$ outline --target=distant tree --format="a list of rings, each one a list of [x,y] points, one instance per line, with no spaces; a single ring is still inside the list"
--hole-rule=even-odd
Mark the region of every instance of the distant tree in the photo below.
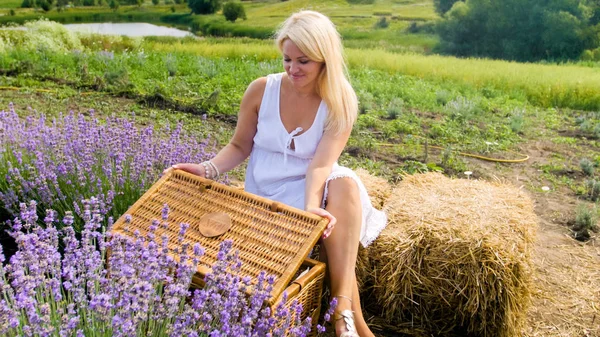
[[[96,0],[83,0],[83,6],[96,6]]]
[[[234,22],[239,18],[246,20],[246,15],[244,7],[240,2],[234,1],[227,1],[223,6],[223,14],[228,21]]]
[[[11,16],[15,16],[16,14],[15,10],[14,9],[10,9],[9,11],[9,15]]]
[[[461,1],[463,0],[433,0],[434,4],[435,10],[438,14],[443,15],[451,9],[455,2]]]
[[[136,4],[139,8],[140,7],[143,5],[144,0],[136,0]]]
[[[461,56],[472,56],[487,57],[520,61],[536,61],[544,59],[560,60],[578,58],[584,50],[594,46],[592,37],[598,34],[598,28],[589,27],[589,9],[578,1],[571,0],[468,0],[453,5],[436,27],[440,37],[439,52]]]
[[[109,7],[110,5],[110,7],[113,11],[117,11],[119,7],[119,1],[117,0],[111,0]]]
[[[34,0],[23,0],[22,4],[21,5],[22,8],[32,8],[36,7],[36,1]]]
[[[54,4],[54,0],[39,0],[37,3],[38,6],[43,10],[47,12],[51,10],[52,9]]]
[[[69,0],[57,0],[57,6],[59,9],[63,9],[69,4]]]
[[[181,4],[185,1],[181,0],[175,0],[174,2],[177,4]]]
[[[188,6],[194,14],[213,14],[221,8],[221,0],[188,0]]]
[[[152,0],[152,2],[154,5],[158,5],[160,0]]]

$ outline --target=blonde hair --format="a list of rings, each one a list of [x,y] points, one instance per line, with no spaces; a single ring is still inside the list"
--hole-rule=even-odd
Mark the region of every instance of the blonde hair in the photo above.
[[[281,26],[276,34],[276,43],[280,50],[283,50],[283,44],[286,39],[290,40],[311,60],[325,63],[317,79],[317,92],[327,105],[329,112],[326,123],[326,129],[338,133],[351,128],[357,118],[358,104],[356,94],[347,77],[348,72],[344,58],[341,38],[333,23],[323,14],[313,11],[300,11],[290,16]]]

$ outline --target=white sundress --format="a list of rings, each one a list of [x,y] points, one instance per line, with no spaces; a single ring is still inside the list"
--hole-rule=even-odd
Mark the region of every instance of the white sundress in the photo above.
[[[324,132],[325,123],[328,111],[326,104],[322,100],[312,125],[305,133],[297,135],[304,130],[300,126],[289,134],[280,119],[280,95],[281,81],[283,73],[268,75],[266,85],[259,112],[257,130],[246,173],[245,184],[246,191],[304,210],[306,172]],[[325,185],[323,200],[324,207],[328,192],[328,184],[331,180],[344,177],[349,177],[355,180],[359,188],[362,210],[362,223],[360,241],[364,247],[368,246],[386,226],[387,218],[385,213],[373,207],[364,185],[352,170],[335,163]],[[295,149],[289,148],[293,140]]]

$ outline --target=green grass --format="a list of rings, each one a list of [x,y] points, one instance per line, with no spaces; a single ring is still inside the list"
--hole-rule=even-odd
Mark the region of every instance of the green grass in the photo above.
[[[1,1],[0,2],[0,8],[19,8],[21,5],[23,1],[21,0],[3,0]]]

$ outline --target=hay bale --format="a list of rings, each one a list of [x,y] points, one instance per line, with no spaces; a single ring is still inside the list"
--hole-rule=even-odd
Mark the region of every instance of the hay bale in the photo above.
[[[493,336],[504,337],[521,335],[526,310],[530,301],[532,244],[537,225],[532,203],[523,191],[508,185],[474,180],[450,179],[437,172],[408,176],[394,189],[384,208],[389,218],[389,225],[369,249],[369,261],[376,270],[373,290],[381,315],[392,325],[411,325],[417,329],[425,329],[434,335],[446,335],[460,331],[459,335]]]
[[[371,175],[368,171],[361,168],[359,168],[354,170],[354,171],[364,184],[366,188],[372,204],[374,208],[381,210],[392,192],[392,188],[386,179]],[[367,293],[372,288],[374,273],[375,271],[369,259],[369,248],[364,249],[361,245],[359,248],[356,266],[357,283],[362,292]]]
[[[366,188],[372,204],[374,208],[381,210],[387,200],[391,194],[392,188],[386,179],[372,175],[367,171],[361,168],[359,168],[354,170],[354,171],[364,184]]]

